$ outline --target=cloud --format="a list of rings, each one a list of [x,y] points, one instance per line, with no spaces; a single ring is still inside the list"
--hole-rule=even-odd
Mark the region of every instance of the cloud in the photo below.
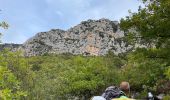
[[[82,21],[89,19],[93,19],[108,18],[112,20],[118,20],[128,14],[128,9],[130,9],[133,11],[137,11],[137,9],[140,4],[140,2],[136,0],[0,0],[0,6],[2,10],[2,14],[0,14],[0,20],[4,20],[8,22],[11,26],[8,30],[4,32],[5,34],[3,38],[3,42],[7,42],[22,43],[34,35],[38,32],[45,31],[47,31],[53,28],[67,29],[75,25],[80,23]],[[13,35],[13,34],[17,34],[18,35]]]

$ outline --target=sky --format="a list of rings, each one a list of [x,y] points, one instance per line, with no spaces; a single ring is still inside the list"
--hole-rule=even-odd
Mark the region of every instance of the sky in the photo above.
[[[0,10],[1,8],[0,17],[0,21],[5,21],[10,25],[9,29],[5,30],[4,29],[0,29],[0,33],[3,33],[1,39],[3,43],[16,43],[20,44],[25,42],[28,39],[36,34],[36,33],[41,32],[48,31],[52,29],[61,29],[66,30],[78,24],[82,21],[84,21],[90,19],[95,19],[95,20],[103,18],[107,18],[114,21],[115,20],[119,21],[122,17],[124,17],[128,15],[128,10],[130,10],[133,12],[137,12],[138,8],[138,6],[142,3],[138,0],[0,0]]]

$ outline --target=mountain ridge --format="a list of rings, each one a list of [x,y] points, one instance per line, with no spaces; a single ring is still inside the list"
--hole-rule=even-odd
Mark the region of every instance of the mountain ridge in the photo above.
[[[94,55],[98,56],[100,55],[104,55],[108,53],[108,51],[111,51],[116,54],[122,53],[127,51],[131,49],[132,47],[122,40],[121,38],[124,37],[124,33],[120,30],[118,21],[110,21],[112,20],[101,18],[103,19],[96,20],[92,20],[90,19],[86,21],[83,21],[79,24],[66,30],[58,29],[51,29],[50,31],[46,32],[40,32],[36,34],[36,35],[29,39],[25,42],[20,47],[24,52],[26,57],[27,56],[31,56],[42,55],[46,53],[53,53],[57,54],[66,53],[70,53],[76,55],[80,54],[85,55]]]

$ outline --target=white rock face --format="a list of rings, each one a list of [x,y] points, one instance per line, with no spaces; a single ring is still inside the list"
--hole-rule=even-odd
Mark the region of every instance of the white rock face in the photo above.
[[[81,22],[80,24],[71,28],[66,31],[58,29],[53,29],[48,32],[41,32],[36,35],[30,39],[28,40],[23,44],[23,48],[26,56],[31,56],[42,55],[46,53],[54,53],[58,54],[65,53],[71,53],[77,55],[77,54],[90,55],[105,55],[108,51],[112,51],[116,54],[126,52],[126,51],[131,49],[132,47],[127,44],[128,43],[122,41],[122,39],[121,39],[124,35],[122,31],[120,31],[118,22],[114,21],[111,21],[107,19],[102,19],[98,20],[89,20]]]

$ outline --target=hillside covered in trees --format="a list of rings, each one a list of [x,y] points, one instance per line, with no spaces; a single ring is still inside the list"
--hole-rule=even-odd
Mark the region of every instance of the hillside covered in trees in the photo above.
[[[148,46],[143,48],[141,47],[136,49],[128,52],[120,53],[116,55],[112,52],[108,51],[105,55],[96,56],[92,56],[75,55],[68,53],[58,54],[54,54],[44,53],[43,55],[33,56],[23,56],[23,52],[21,51],[12,52],[8,50],[4,50],[0,52],[0,99],[7,100],[65,100],[75,100],[73,99],[87,100],[93,96],[102,94],[106,87],[113,85],[118,85],[122,81],[128,81],[131,86],[131,94],[140,94],[135,97],[137,99],[141,99],[146,97],[149,90],[156,95],[162,93],[165,95],[163,100],[170,100],[170,32],[170,0],[154,0],[150,1],[146,0],[142,0],[145,6],[144,8],[139,7],[139,9],[137,13],[130,12],[128,17],[120,19],[120,27],[125,36],[121,40],[125,41],[132,46],[139,42],[142,42]],[[0,23],[0,27],[7,29],[8,25],[4,22]]]

